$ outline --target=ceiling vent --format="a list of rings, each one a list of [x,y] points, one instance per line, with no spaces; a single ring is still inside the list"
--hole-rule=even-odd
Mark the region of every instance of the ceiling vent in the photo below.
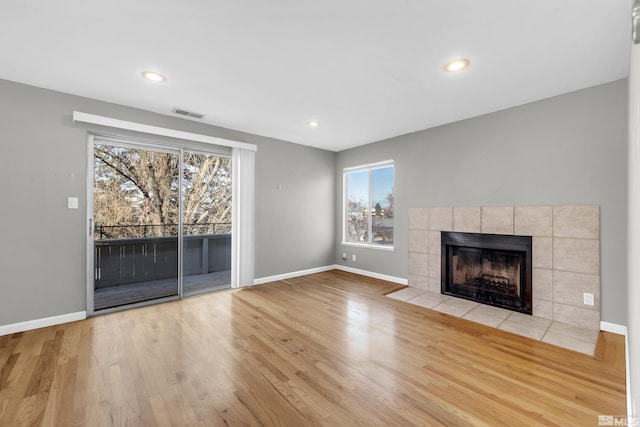
[[[185,116],[197,119],[201,119],[205,116],[204,115],[188,111],[183,109],[175,108],[171,111],[176,114]]]

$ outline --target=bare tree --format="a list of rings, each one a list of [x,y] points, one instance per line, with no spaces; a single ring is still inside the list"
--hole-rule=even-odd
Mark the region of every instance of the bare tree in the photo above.
[[[347,241],[354,242],[366,242],[368,238],[368,231],[369,213],[367,207],[367,203],[361,199],[357,198],[350,194],[347,201]]]
[[[185,163],[183,182],[184,202],[183,220],[188,234],[206,234],[224,231],[230,232],[232,197],[231,172],[231,162],[230,158],[192,153],[186,153],[184,157]],[[222,227],[214,228],[214,224],[226,224]]]
[[[111,238],[176,235],[179,209],[179,156],[175,154],[95,144],[94,151],[95,189],[94,194],[94,218],[97,226],[107,230],[102,237]],[[185,152],[183,171],[183,220],[186,234],[214,233],[228,230],[217,230],[213,224],[219,223],[226,224],[231,223],[231,160],[225,157]]]
[[[394,198],[393,191],[389,193],[388,193],[386,197],[387,203],[388,201],[388,205],[385,210],[385,216],[391,218],[394,216]]]

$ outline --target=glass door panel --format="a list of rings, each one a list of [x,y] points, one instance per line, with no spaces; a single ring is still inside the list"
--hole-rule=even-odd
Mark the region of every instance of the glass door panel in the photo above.
[[[130,146],[120,146],[96,139],[93,146],[94,188],[94,307],[95,311],[161,298],[179,295],[178,267],[180,151],[166,151]]]
[[[189,296],[229,288],[231,280],[231,225],[232,203],[231,158],[204,153],[184,151],[182,188],[183,195],[183,296]]]

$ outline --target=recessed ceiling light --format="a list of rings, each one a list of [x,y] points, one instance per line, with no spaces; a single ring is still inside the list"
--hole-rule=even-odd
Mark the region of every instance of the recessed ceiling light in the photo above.
[[[167,78],[163,75],[159,73],[152,71],[143,71],[142,74],[143,77],[151,81],[159,83],[163,83],[167,81]]]
[[[318,127],[320,123],[319,122],[315,120],[310,120],[312,121],[308,121],[307,124],[310,127],[314,127],[312,128]]]
[[[452,61],[448,63],[444,66],[444,70],[448,72],[454,72],[461,71],[465,69],[469,66],[470,62],[469,60],[465,58],[460,58],[462,59],[457,59]]]

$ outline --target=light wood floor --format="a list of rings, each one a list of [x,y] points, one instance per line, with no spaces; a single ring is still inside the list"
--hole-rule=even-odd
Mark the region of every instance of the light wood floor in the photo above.
[[[338,271],[333,271],[92,318],[84,321],[0,337],[0,425],[91,426],[213,426],[221,425],[348,426],[438,425],[509,426],[537,425],[596,426],[598,414],[625,414],[624,338],[602,332],[595,358],[382,296],[400,287],[394,284]]]

